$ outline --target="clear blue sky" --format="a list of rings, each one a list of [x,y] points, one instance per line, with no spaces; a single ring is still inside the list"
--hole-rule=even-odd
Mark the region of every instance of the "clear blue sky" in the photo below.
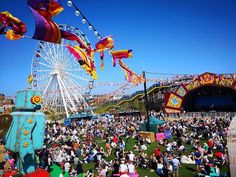
[[[170,73],[202,73],[207,71],[217,73],[227,73],[236,72],[236,0],[129,0],[120,0],[116,1],[106,0],[73,0],[76,4],[97,29],[102,36],[112,34],[115,41],[115,49],[133,49],[133,58],[124,60],[133,70],[140,74],[143,70],[155,72]],[[4,93],[7,95],[15,95],[16,91],[25,89],[27,77],[30,72],[32,55],[38,41],[29,39],[21,39],[17,41],[9,41],[4,36],[0,36],[1,61],[0,74],[0,93]],[[27,5],[26,0],[1,0],[0,11],[8,11],[26,23],[27,27],[27,36],[32,36],[34,32],[34,19],[32,14]],[[92,32],[87,29],[87,25],[81,24],[81,18],[74,15],[74,8],[69,8],[66,4],[67,0],[62,0],[64,11],[58,15],[53,20],[59,24],[66,23],[79,28],[87,35],[93,45],[97,39]],[[101,72],[99,68],[100,60],[97,58],[99,82],[108,81],[124,81],[124,76],[119,67],[113,68],[110,55],[106,54],[105,70]],[[109,91],[104,90],[104,93]]]

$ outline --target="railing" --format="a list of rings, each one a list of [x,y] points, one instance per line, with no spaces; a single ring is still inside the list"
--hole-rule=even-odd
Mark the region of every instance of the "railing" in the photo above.
[[[106,102],[103,106],[106,107],[115,105],[122,101],[127,100],[132,100],[136,95],[140,94],[144,94],[144,92],[142,89],[141,91],[137,91],[134,93],[130,95],[123,96],[122,98],[118,100],[114,100]],[[162,86],[164,87],[173,86],[170,84],[165,85],[157,84],[153,84],[152,86],[147,89],[148,94],[152,89],[157,88],[162,88]]]
[[[201,117],[205,118],[210,117],[225,117],[227,116],[232,117],[236,116],[236,112],[190,112],[186,113],[174,114],[169,114],[167,115],[166,113],[165,117],[174,118],[192,118],[196,117],[197,118]]]

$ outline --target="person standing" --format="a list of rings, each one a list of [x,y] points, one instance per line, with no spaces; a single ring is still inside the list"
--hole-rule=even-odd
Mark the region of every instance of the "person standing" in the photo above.
[[[179,172],[180,162],[175,156],[173,157],[172,155],[172,160],[171,161],[173,168],[173,176],[175,177],[179,177]]]
[[[197,174],[200,170],[200,166],[202,162],[202,155],[198,148],[197,148],[195,152],[194,153],[195,165],[196,163],[196,168]]]
[[[163,161],[163,169],[164,177],[169,177],[170,161],[169,163],[168,156],[168,152],[166,151],[164,152]]]

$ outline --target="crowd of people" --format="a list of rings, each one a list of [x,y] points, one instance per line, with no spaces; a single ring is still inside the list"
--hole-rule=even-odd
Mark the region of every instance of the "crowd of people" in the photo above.
[[[195,175],[202,176],[213,174],[223,175],[219,170],[220,166],[228,165],[227,149],[226,142],[227,128],[230,123],[230,117],[218,118],[210,118],[204,119],[200,118],[188,119],[182,119],[174,121],[168,121],[163,125],[158,127],[158,132],[162,132],[167,128],[171,130],[172,138],[157,142],[155,150],[150,155],[149,150],[151,143],[150,137],[142,137],[140,133],[140,126],[145,120],[144,116],[121,116],[116,118],[103,118],[88,120],[82,120],[78,122],[74,122],[70,125],[64,125],[57,122],[47,123],[45,131],[45,138],[44,147],[36,153],[36,159],[37,167],[45,169],[51,172],[55,169],[51,168],[55,165],[59,165],[62,171],[59,177],[65,176],[66,174],[72,177],[82,176],[89,177],[99,176],[100,177],[114,176],[129,177],[127,176],[135,177],[139,176],[137,168],[147,168],[155,176],[171,176],[178,177],[181,164],[196,164]],[[3,160],[0,164],[0,177],[6,170],[14,170],[16,166],[17,157],[15,153],[7,151]],[[127,144],[133,138],[136,143],[132,149],[127,149]],[[94,166],[90,169],[85,171],[82,164],[92,163]]]

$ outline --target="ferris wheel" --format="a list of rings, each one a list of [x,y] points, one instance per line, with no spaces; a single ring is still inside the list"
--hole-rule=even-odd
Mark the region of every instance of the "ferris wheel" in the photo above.
[[[88,103],[86,101],[86,95],[88,96],[93,86],[93,78],[83,70],[77,60],[69,51],[66,47],[66,45],[74,45],[78,44],[74,41],[62,39],[61,44],[57,44],[46,42],[40,41],[36,47],[32,61],[31,72],[34,77],[32,84],[34,88],[43,92],[43,109],[48,110],[52,110],[58,113],[66,114],[68,118],[70,114],[74,114],[79,112],[90,111]],[[64,25],[58,25],[60,29],[70,32],[76,35],[82,39],[88,44],[90,43],[85,35],[80,31],[78,29],[68,25],[62,24]]]

